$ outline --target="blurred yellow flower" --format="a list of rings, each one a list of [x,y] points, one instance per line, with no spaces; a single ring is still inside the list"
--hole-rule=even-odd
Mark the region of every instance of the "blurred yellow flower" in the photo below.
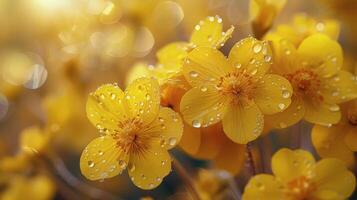
[[[182,122],[180,116],[171,109],[160,107],[160,101],[159,84],[155,79],[147,78],[140,78],[131,83],[124,93],[116,84],[111,84],[103,85],[90,95],[86,105],[87,115],[89,119],[103,135],[89,143],[83,152],[80,161],[80,167],[83,175],[91,180],[110,178],[119,174],[128,166],[128,172],[131,179],[135,185],[143,189],[152,189],[158,186],[166,175],[168,175],[171,169],[171,159],[168,150],[174,147],[180,140],[182,133]]]
[[[250,0],[250,7],[249,5],[250,13],[250,18],[252,22],[252,26],[254,33],[256,37],[260,38],[269,30],[277,16],[283,8],[286,3],[286,0]]]
[[[49,200],[54,198],[55,192],[55,184],[47,176],[43,175],[35,175],[37,176],[27,178],[22,176],[12,176],[8,186],[5,189],[0,195],[0,199],[5,200],[15,200],[27,198],[28,199],[45,200]]]
[[[298,14],[294,16],[293,20],[290,24],[286,24],[278,25],[276,29],[266,35],[265,39],[267,40],[286,39],[293,43],[297,48],[303,40],[308,37],[314,34],[319,33],[323,34],[330,37],[331,39],[336,40],[338,39],[340,28],[338,21],[331,19],[329,19],[318,21],[304,14]]]
[[[127,83],[137,78],[144,77],[149,77],[154,76],[159,80],[160,86],[170,81],[175,83],[174,77],[181,75],[182,71],[182,67],[183,63],[186,58],[189,51],[196,47],[205,46],[214,48],[218,48],[222,47],[227,40],[231,37],[234,29],[233,25],[225,32],[223,32],[223,28],[222,19],[218,16],[209,16],[204,20],[200,21],[195,27],[191,35],[190,42],[174,42],[167,45],[163,47],[158,51],[156,55],[158,60],[156,67],[149,65],[148,64],[146,68],[144,64],[136,64],[129,73],[127,80]]]
[[[294,91],[292,97],[292,102],[288,109],[282,112],[272,115],[266,117],[266,120],[276,128],[285,128],[296,123],[302,119],[312,123],[323,125],[329,125],[338,123],[341,117],[341,113],[338,104],[345,102],[357,97],[357,86],[353,75],[347,71],[341,70],[343,59],[342,50],[339,44],[335,41],[322,34],[314,34],[303,41],[297,50],[291,43],[286,40],[273,40],[274,53],[274,63],[272,68],[274,72],[287,78],[293,87]]]
[[[357,99],[352,101],[348,102],[341,105],[342,118],[340,123],[331,127],[327,127],[315,125],[311,133],[312,142],[317,152],[320,156],[324,158],[329,157],[334,157],[340,159],[344,161],[351,166],[355,161],[354,154],[357,150]]]
[[[188,91],[182,98],[180,108],[182,114],[186,122],[195,128],[206,127],[222,121],[223,129],[228,138],[237,143],[247,143],[257,138],[262,132],[264,125],[264,114],[272,114],[280,112],[286,109],[290,104],[290,96],[292,93],[292,88],[288,80],[278,75],[267,73],[272,63],[272,54],[268,43],[264,41],[259,41],[251,37],[249,37],[237,43],[231,50],[228,59],[219,51],[215,49],[207,47],[199,47],[190,52],[186,61],[183,67],[183,72],[186,79],[193,88]]]
[[[287,200],[299,200],[303,199],[307,200],[346,199],[352,194],[356,184],[355,176],[352,172],[348,171],[345,165],[342,161],[333,158],[323,159],[316,163],[310,152],[303,150],[292,150],[284,148],[275,153],[272,159],[272,170],[274,175],[266,174],[260,174],[251,178],[244,191],[243,200],[255,200],[259,199],[272,200],[282,199]]]

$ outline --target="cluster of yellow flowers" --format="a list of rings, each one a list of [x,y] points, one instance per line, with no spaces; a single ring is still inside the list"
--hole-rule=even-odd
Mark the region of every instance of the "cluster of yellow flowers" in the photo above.
[[[200,22],[195,26],[189,42],[175,42],[167,45],[157,52],[157,65],[136,64],[127,78],[127,88],[124,92],[115,84],[103,85],[91,94],[87,102],[87,116],[94,126],[101,132],[102,136],[92,141],[83,151],[80,163],[82,173],[89,179],[94,180],[110,178],[119,174],[126,168],[134,184],[143,189],[152,189],[158,186],[169,173],[171,169],[171,159],[168,151],[178,144],[185,152],[197,158],[213,160],[217,167],[238,174],[244,162],[245,146],[263,134],[264,129],[287,128],[303,120],[316,124],[312,132],[313,144],[321,157],[336,157],[353,163],[353,151],[357,151],[356,144],[357,131],[356,121],[357,89],[356,76],[342,69],[343,57],[342,49],[336,40],[339,30],[335,21],[317,22],[305,16],[298,15],[292,24],[280,26],[260,40],[250,36],[237,42],[226,56],[219,50],[232,35],[234,26],[223,32],[222,19],[218,16],[210,16]],[[272,170],[275,176],[264,174],[253,176],[245,188],[243,199],[344,199],[351,195],[355,186],[355,178],[352,172],[348,171],[344,162],[334,158],[325,158],[317,163],[309,151],[281,149],[272,157]],[[265,9],[261,9],[254,27],[264,27],[260,32],[270,26],[264,17]],[[346,112],[341,112],[340,105],[349,101]]]

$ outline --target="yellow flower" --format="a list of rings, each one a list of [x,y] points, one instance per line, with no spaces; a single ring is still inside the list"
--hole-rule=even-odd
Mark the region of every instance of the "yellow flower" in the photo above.
[[[312,142],[318,154],[323,158],[328,157],[334,157],[340,159],[344,161],[351,166],[355,161],[354,152],[357,152],[357,143],[356,145],[357,137],[357,100],[353,100],[342,105],[341,104],[342,118],[340,123],[331,127],[327,127],[323,126],[315,125],[313,129],[311,134]]]
[[[180,116],[169,108],[160,107],[160,101],[159,86],[156,80],[148,78],[142,78],[136,80],[128,86],[124,93],[117,85],[108,84],[102,86],[92,93],[88,99],[86,108],[88,117],[92,124],[96,126],[103,135],[89,143],[83,152],[80,161],[80,167],[83,175],[91,180],[110,178],[119,174],[128,166],[128,172],[131,179],[135,185],[143,189],[152,189],[158,186],[166,175],[168,175],[171,169],[171,161],[170,156],[167,150],[173,148],[180,140],[182,133],[182,122]]]
[[[223,28],[222,19],[218,16],[209,16],[204,20],[200,21],[195,27],[192,33],[190,38],[190,42],[177,42],[171,43],[165,46],[158,51],[156,55],[158,60],[158,63],[156,67],[149,65],[148,64],[146,68],[144,64],[136,64],[129,73],[127,80],[128,84],[131,81],[141,77],[155,77],[159,80],[160,86],[170,81],[176,81],[171,79],[182,74],[182,66],[185,59],[189,51],[196,47],[202,46],[206,46],[214,48],[219,48],[223,46],[226,41],[230,38],[233,32],[234,28],[233,26],[225,32],[223,32]]]
[[[336,20],[330,19],[323,20],[319,21],[314,20],[316,19],[311,18],[304,14],[297,14],[293,20],[290,24],[286,24],[278,25],[276,29],[266,35],[265,39],[269,40],[280,39],[286,39],[293,43],[297,48],[303,40],[308,37],[314,34],[319,33],[329,36],[332,40],[337,40],[340,30],[340,25]]]
[[[354,76],[350,73],[346,71],[340,70],[343,62],[342,50],[339,44],[335,41],[330,39],[326,36],[321,34],[315,34],[305,39],[297,50],[292,44],[286,40],[277,40],[273,41],[274,53],[274,63],[272,68],[274,72],[287,78],[293,87],[292,103],[285,111],[272,115],[266,117],[267,122],[272,124],[274,128],[284,128],[294,124],[303,119],[309,122],[322,125],[328,125],[338,123],[341,117],[341,113],[338,104],[345,102],[357,97],[357,86],[355,83]]]
[[[286,3],[286,0],[251,0],[249,10],[250,8],[250,17],[252,21],[252,26],[254,33],[254,35],[258,37],[259,38],[262,36],[269,30],[273,23],[275,19],[282,9]]]
[[[28,178],[21,176],[14,176],[10,181],[9,185],[5,189],[0,195],[0,199],[5,200],[29,199],[44,200],[48,200],[53,199],[55,192],[55,184],[47,176],[41,175],[37,175],[33,177]]]
[[[354,174],[348,170],[343,162],[337,159],[331,158],[327,159],[323,159],[318,162],[317,163],[309,151],[301,150],[292,150],[284,148],[275,153],[272,159],[272,171],[274,175],[264,174],[257,175],[251,178],[244,191],[243,200],[255,200],[259,199],[272,200],[284,199],[285,200],[323,200],[330,199],[334,200],[341,199],[347,199],[353,192],[356,182]]]
[[[219,51],[215,49],[207,47],[199,47],[190,52],[183,68],[183,72],[185,77],[192,87],[182,98],[180,108],[182,114],[186,122],[196,128],[206,127],[222,121],[223,129],[228,138],[237,143],[246,143],[255,139],[261,134],[264,126],[264,114],[273,114],[282,111],[288,107],[290,103],[290,96],[292,89],[289,81],[279,75],[267,74],[272,62],[271,51],[267,42],[262,42],[250,37],[237,43],[230,52],[228,59]]]

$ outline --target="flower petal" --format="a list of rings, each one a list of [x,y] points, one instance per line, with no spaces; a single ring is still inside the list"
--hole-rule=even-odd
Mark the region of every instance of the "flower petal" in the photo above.
[[[262,78],[257,87],[254,100],[263,114],[272,114],[284,111],[290,105],[291,101],[292,92],[292,87],[288,80],[279,75],[271,74],[267,74]]]
[[[248,37],[236,43],[230,51],[228,59],[232,66],[239,68],[245,69],[251,74],[259,77],[265,74],[269,69],[272,63],[272,54],[270,46],[267,41],[260,41],[252,37]]]
[[[220,121],[226,110],[227,99],[226,99],[218,93],[217,89],[212,86],[204,86],[204,88],[198,88],[196,87],[191,89],[182,97],[180,107],[181,113],[185,121],[192,126],[196,128],[205,127],[216,123]]]
[[[261,133],[263,129],[264,125],[264,118],[262,114],[257,105],[253,104],[246,107],[240,106],[236,106],[232,105],[227,108],[227,112],[223,118],[223,127],[224,131],[228,138],[237,143],[244,144],[256,139]]]
[[[201,128],[201,143],[199,147],[198,151],[193,157],[201,159],[212,159],[217,156],[218,152],[219,154],[220,148],[221,146],[225,136],[222,127],[221,123],[220,123],[213,125],[206,128]]]
[[[346,135],[344,139],[345,144],[347,145],[349,149],[355,152],[357,151],[357,126],[349,126],[349,125],[345,128],[347,129],[346,131]]]
[[[117,147],[117,142],[110,136],[102,136],[91,141],[84,150],[81,156],[80,161],[80,168],[82,173],[87,179],[92,180],[97,180],[114,177],[122,172],[126,168],[128,161],[128,155],[127,155]]]
[[[309,122],[322,125],[326,125],[335,124],[339,122],[341,118],[341,114],[339,106],[336,104],[332,104],[322,103],[318,105],[312,103],[308,101],[305,101],[305,114],[304,119]]]
[[[171,159],[169,154],[165,148],[160,147],[160,145],[153,145],[145,154],[135,155],[131,155],[128,168],[129,175],[134,184],[140,188],[145,190],[152,189],[160,185],[164,177],[168,175],[171,169]]]
[[[165,69],[174,71],[181,70],[184,59],[186,58],[188,53],[187,53],[189,46],[189,44],[185,42],[175,42],[167,45],[162,48],[158,51],[156,55],[160,64],[164,65]]]
[[[357,98],[357,81],[354,76],[349,72],[341,70],[335,75],[327,79],[325,79],[323,85],[325,85],[322,90],[322,94],[326,100],[328,102],[335,103],[339,104]]]
[[[310,177],[315,163],[315,159],[310,152],[303,150],[292,150],[284,148],[274,154],[272,158],[272,170],[276,177],[281,179],[284,182],[288,182],[300,176],[305,176]]]
[[[303,67],[299,64],[297,64],[297,50],[295,47],[289,40],[280,38],[274,38],[272,42],[272,51],[274,52],[273,57],[273,61],[272,68],[273,72],[278,73],[279,75],[290,74]]]
[[[150,78],[138,78],[133,83],[128,86],[125,92],[125,99],[129,107],[132,116],[139,116],[143,120],[146,125],[150,123],[157,118],[158,113],[159,115],[160,100],[159,85],[156,79]]]
[[[219,51],[211,48],[205,47],[197,47],[189,53],[186,61],[183,66],[183,72],[186,79],[192,86],[200,86],[206,84],[215,84],[219,79],[221,77],[230,72],[232,69],[227,60],[225,56]]]
[[[342,66],[343,59],[342,50],[340,46],[337,41],[331,40],[328,36],[321,34],[315,34],[310,36],[304,40],[299,46],[298,51],[302,64],[317,70],[318,74],[320,74],[324,77],[329,77],[337,73]]]
[[[311,135],[311,139],[314,147],[319,155],[323,158],[331,157],[340,159],[344,161],[348,164],[353,164],[354,160],[353,152],[349,149],[342,138],[344,138],[346,134],[346,130],[345,126],[338,125],[330,127],[315,125],[312,130]]]
[[[223,140],[221,143],[219,151],[215,158],[213,160],[213,164],[215,168],[222,169],[227,171],[234,175],[238,174],[244,166],[245,160],[245,145],[238,144],[233,142],[228,138],[224,136]]]
[[[201,143],[201,130],[193,127],[190,125],[186,123],[184,123],[184,129],[182,137],[180,141],[179,145],[183,150],[184,151],[191,156],[195,156],[198,151]]]
[[[181,138],[183,130],[183,124],[181,118],[178,113],[169,108],[161,107],[159,113],[158,118],[150,124],[148,130],[145,130],[146,133],[155,135],[153,134],[158,133],[161,137],[161,145],[166,147],[166,149],[170,149],[176,146],[179,142]]]
[[[255,200],[259,199],[270,200],[285,199],[284,191],[280,188],[283,188],[283,184],[277,181],[274,177],[274,176],[266,174],[259,174],[250,179],[244,190],[243,196],[242,199],[245,200]]]
[[[293,97],[290,105],[287,109],[282,112],[277,113],[272,115],[265,115],[265,123],[275,128],[285,128],[295,124],[301,120],[304,116],[305,112],[305,109],[303,101],[299,98],[295,97]]]
[[[227,32],[222,32],[223,28],[222,19],[218,16],[212,17],[214,16],[210,16],[196,25],[191,37],[190,41],[195,45],[199,47],[199,46],[203,46],[215,48],[219,48],[224,45],[224,44],[231,36],[234,29],[233,25],[229,30],[225,31]]]
[[[122,90],[115,84],[107,84],[98,88],[95,92],[90,94],[87,101],[86,108],[87,116],[91,123],[95,126],[101,131],[106,133],[107,132],[111,133],[118,128],[117,126],[118,122],[125,119],[130,114],[127,112],[128,108],[124,99],[124,94]]]
[[[312,181],[317,184],[317,194],[322,194],[321,190],[322,191],[330,191],[335,192],[343,199],[347,199],[353,192],[355,188],[356,184],[356,180],[354,175],[352,172],[348,171],[345,165],[342,161],[332,158],[327,159],[320,160],[316,165],[316,175]]]
[[[144,63],[137,63],[132,67],[131,67],[128,73],[126,80],[126,85],[128,85],[134,81],[135,80],[139,78],[148,77],[146,78],[154,77],[154,73],[153,69],[155,68],[150,68],[148,64]]]

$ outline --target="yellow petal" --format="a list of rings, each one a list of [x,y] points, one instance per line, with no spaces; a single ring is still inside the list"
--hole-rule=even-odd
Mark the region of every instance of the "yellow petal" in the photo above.
[[[142,155],[131,155],[129,164],[128,169],[129,175],[134,184],[138,187],[145,190],[152,189],[160,185],[164,178],[164,177],[168,175],[171,169],[171,159],[169,154],[166,149],[161,147],[158,143],[155,147],[155,144]]]
[[[161,145],[167,147],[165,148],[170,149],[176,146],[179,142],[181,138],[183,130],[183,124],[181,118],[178,113],[169,108],[167,108],[161,107],[159,113],[158,118],[148,126],[150,127],[145,132],[149,134],[155,135],[155,133],[159,133],[156,135],[160,135],[161,139]]]
[[[233,142],[228,138],[225,136],[222,142],[218,153],[214,159],[213,160],[213,164],[215,168],[222,169],[227,171],[234,175],[238,174],[244,166],[245,160],[245,145],[238,144]]]
[[[220,95],[217,90],[214,86],[204,86],[200,88],[192,88],[182,97],[180,107],[181,113],[185,121],[192,126],[196,128],[205,127],[216,123],[220,121],[226,110],[227,99]]]
[[[251,74],[259,77],[265,74],[269,69],[273,61],[271,49],[269,43],[266,41],[260,41],[252,37],[248,37],[236,43],[231,50],[229,54],[229,58],[228,59],[232,66],[239,68],[245,69]]]
[[[129,71],[126,80],[126,85],[128,85],[134,81],[135,80],[139,78],[147,77],[149,78],[154,76],[154,74],[153,67],[151,67],[145,63],[136,63]]]
[[[356,184],[356,180],[354,175],[352,172],[348,171],[345,165],[342,161],[332,158],[327,159],[320,160],[316,165],[316,175],[312,181],[317,185],[317,192],[321,194],[321,191],[329,191],[336,192],[343,199],[347,199],[353,192],[355,188]]]
[[[223,126],[219,123],[214,125],[206,128],[201,128],[201,141],[198,152],[194,155],[195,158],[204,159],[212,159],[217,156],[218,152],[219,152],[222,145],[223,140],[225,136],[222,127]]]
[[[287,109],[282,112],[277,113],[272,115],[265,115],[265,122],[275,128],[286,128],[297,123],[298,122],[304,117],[305,113],[305,109],[303,101],[299,98],[295,97],[292,97],[292,101],[290,105]]]
[[[184,129],[182,137],[180,141],[179,146],[187,153],[192,156],[196,154],[198,151],[200,146],[201,140],[201,130],[193,127],[190,125],[186,123],[184,123]]]
[[[305,101],[305,114],[304,119],[309,122],[322,125],[326,125],[335,124],[339,122],[341,118],[341,114],[339,106],[336,104],[330,104],[324,103],[318,104],[314,104],[308,101]]]
[[[189,48],[189,44],[185,42],[174,42],[176,43],[171,43],[165,46],[158,51],[156,55],[158,59],[159,63],[164,65],[165,69],[175,71],[181,70],[184,59],[186,58],[188,53],[187,52]]]
[[[317,70],[318,74],[324,77],[330,77],[338,72],[338,70],[342,67],[343,59],[342,50],[340,46],[336,41],[332,40],[326,36],[321,34],[315,34],[303,40],[298,49],[299,56],[301,60],[301,64],[309,67],[313,69]]]
[[[349,126],[349,125],[345,128],[347,129],[346,131],[346,135],[344,139],[345,144],[347,145],[349,149],[355,152],[357,151],[357,126]]]
[[[183,66],[183,72],[186,79],[192,86],[200,86],[204,84],[213,84],[217,82],[221,76],[223,76],[230,72],[232,69],[227,60],[225,56],[219,51],[211,48],[205,47],[198,47],[189,53],[188,58]]]
[[[240,106],[236,106],[232,105],[227,108],[227,112],[224,116],[222,122],[224,131],[228,138],[237,143],[244,144],[256,139],[261,133],[263,129],[264,125],[264,118],[262,114],[257,105],[253,104],[246,107]]]
[[[219,16],[210,16],[196,25],[191,37],[190,41],[194,44],[193,45],[199,46],[203,46],[215,48],[219,48],[224,45],[224,44],[231,36],[234,29],[234,27],[232,27],[228,30],[226,32],[222,32],[223,27],[222,20]]]
[[[315,159],[310,152],[303,150],[292,150],[284,148],[274,154],[272,158],[272,170],[276,177],[281,179],[284,182],[288,182],[298,177],[303,176],[310,177],[315,163]]]
[[[283,187],[282,183],[278,182],[272,175],[264,174],[259,174],[261,175],[257,175],[250,179],[244,190],[244,192],[242,198],[244,200],[255,200],[259,199],[270,200],[285,199],[285,196],[282,189],[281,188]]]
[[[125,99],[130,109],[131,116],[139,116],[144,122],[144,124],[148,124],[154,121],[159,113],[160,101],[159,85],[156,79],[150,78],[139,78],[141,79],[136,79],[133,83],[129,85],[125,91]]]
[[[271,74],[267,74],[262,78],[257,87],[254,100],[263,114],[272,114],[284,111],[287,107],[288,108],[291,102],[292,91],[292,87],[288,80],[279,75]]]
[[[124,94],[122,90],[118,86],[114,84],[107,84],[98,88],[95,92],[90,94],[87,101],[86,108],[87,116],[91,123],[95,126],[101,131],[106,133],[107,132],[113,132],[118,128],[117,126],[118,122],[125,119],[129,115],[127,111],[128,108],[124,99]]]
[[[319,155],[323,158],[331,157],[340,159],[344,161],[349,165],[354,162],[354,156],[352,151],[348,148],[343,139],[346,134],[346,130],[345,126],[341,126],[341,125],[329,127],[317,125],[315,125],[312,130],[311,135],[311,139],[314,147]]]
[[[327,102],[336,103],[338,104],[357,98],[357,81],[355,80],[355,76],[350,73],[346,71],[341,70],[335,75],[329,78],[324,80],[322,84],[326,87],[322,87],[322,94]]]
[[[128,155],[127,155],[119,149],[117,145],[117,141],[110,136],[102,136],[91,141],[87,146],[82,153],[80,160],[80,168],[82,173],[87,179],[94,180],[100,180],[113,177],[119,174],[126,168],[128,161]]]
[[[297,55],[297,51],[294,45],[289,40],[280,38],[276,38],[278,39],[272,39],[272,51],[274,52],[273,57],[273,61],[272,68],[273,72],[277,73],[281,75],[292,73],[301,68],[302,68],[302,65],[298,64],[296,59]]]

